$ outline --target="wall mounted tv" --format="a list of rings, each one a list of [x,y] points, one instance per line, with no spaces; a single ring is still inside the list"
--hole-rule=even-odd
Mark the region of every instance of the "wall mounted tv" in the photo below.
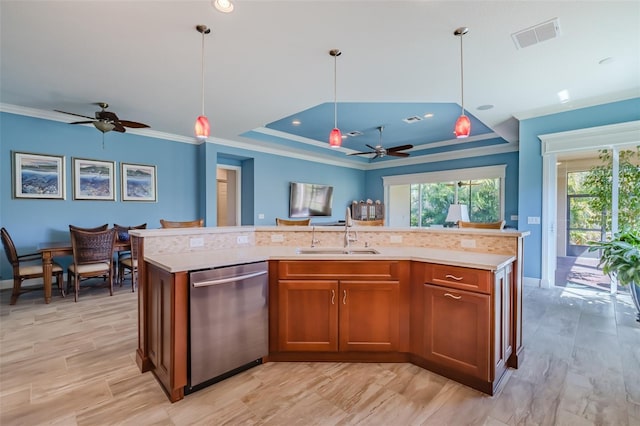
[[[294,182],[290,182],[290,208],[289,217],[296,218],[318,216],[332,216],[333,186],[321,184],[317,184]]]

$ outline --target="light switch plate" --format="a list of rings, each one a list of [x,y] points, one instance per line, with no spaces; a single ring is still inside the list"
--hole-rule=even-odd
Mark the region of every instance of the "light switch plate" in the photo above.
[[[249,243],[248,236],[244,235],[245,236],[237,236],[237,244],[247,244]]]
[[[271,242],[282,242],[284,241],[284,237],[283,234],[272,234],[271,237]]]
[[[476,246],[476,241],[473,239],[461,239],[461,247],[466,248],[475,248]]]
[[[530,224],[540,224],[540,217],[528,217],[527,223]]]
[[[390,238],[390,243],[402,243],[403,239],[402,235],[391,235]]]
[[[190,241],[190,247],[192,248],[199,247],[203,247],[204,245],[204,239],[200,237],[195,237],[197,238],[190,238],[189,243]]]

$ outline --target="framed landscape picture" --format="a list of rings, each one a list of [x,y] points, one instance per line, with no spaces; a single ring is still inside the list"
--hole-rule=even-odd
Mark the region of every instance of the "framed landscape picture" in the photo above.
[[[94,200],[115,201],[115,162],[77,158],[73,158],[73,198],[76,200]]]
[[[65,156],[36,154],[17,152],[13,152],[13,172],[14,194],[14,198],[49,199],[57,199],[64,200],[66,196],[65,183]]]
[[[156,182],[156,166],[146,165],[121,163],[121,197],[122,201],[144,201],[153,202],[157,201]]]

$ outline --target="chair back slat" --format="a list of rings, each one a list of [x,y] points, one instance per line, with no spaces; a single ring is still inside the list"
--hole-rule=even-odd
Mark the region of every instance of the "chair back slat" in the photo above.
[[[115,242],[116,234],[114,229],[108,229],[104,231],[90,232],[82,231],[75,229],[71,229],[72,252],[73,250],[74,263],[78,265],[101,262],[106,262],[111,263],[113,258],[113,251]]]
[[[189,221],[171,221],[160,219],[161,227],[164,228],[177,228],[200,227],[204,227],[204,220],[200,219]]]
[[[108,229],[108,223],[106,224],[95,227],[89,228],[80,227],[73,225],[70,224],[69,227],[70,230],[79,230],[87,232],[91,232],[104,231]]]

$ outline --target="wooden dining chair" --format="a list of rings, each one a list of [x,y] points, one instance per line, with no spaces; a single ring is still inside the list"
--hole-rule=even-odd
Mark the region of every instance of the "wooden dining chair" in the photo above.
[[[354,219],[351,221],[354,226],[384,226],[384,219],[372,220],[356,220]]]
[[[311,222],[311,218],[293,220],[287,219],[276,218],[276,225],[279,226],[309,226]]]
[[[474,222],[458,221],[459,228],[469,228],[492,229],[503,229],[506,223],[503,219],[502,221],[490,222],[483,222],[485,223],[478,222]]]
[[[74,283],[75,299],[77,303],[79,294],[80,282],[81,278],[100,277],[106,276],[111,296],[113,293],[113,253],[116,237],[115,229],[111,228],[103,231],[88,232],[75,229],[70,229],[73,257],[73,262],[68,266],[67,285],[67,293],[71,288]]]
[[[125,259],[131,257],[131,252],[130,248],[125,248],[121,250],[117,249],[122,245],[128,243],[130,240],[129,230],[138,229],[147,229],[147,223],[142,224],[133,226],[125,226],[114,223],[113,227],[116,231],[116,240],[118,244],[116,248],[117,252],[116,260],[117,262],[116,268],[119,274],[116,277],[116,281],[122,284],[120,274],[121,269],[120,266],[120,262]]]
[[[108,229],[108,223],[106,224],[95,227],[90,228],[80,227],[73,225],[69,225],[70,230],[75,229],[75,230],[79,230],[89,232],[103,231]]]
[[[160,219],[160,223],[162,228],[179,228],[200,227],[204,227],[204,220],[200,219],[189,221],[169,221],[164,219]]]
[[[10,302],[10,305],[15,305],[20,294],[36,289],[40,289],[40,287],[28,287],[22,288],[23,281],[27,279],[43,278],[43,273],[42,258],[40,253],[33,253],[18,255],[14,243],[7,230],[3,227],[0,231],[2,241],[7,258],[13,269],[13,289]],[[53,261],[52,268],[52,273],[56,278],[56,283],[63,298],[65,295],[63,285],[63,268],[57,263]]]
[[[123,259],[118,262],[118,278],[121,287],[123,285],[124,277],[126,271],[130,272],[131,278],[132,292],[134,292],[137,281],[138,259],[138,237],[131,235],[129,239],[131,246],[130,256]]]

